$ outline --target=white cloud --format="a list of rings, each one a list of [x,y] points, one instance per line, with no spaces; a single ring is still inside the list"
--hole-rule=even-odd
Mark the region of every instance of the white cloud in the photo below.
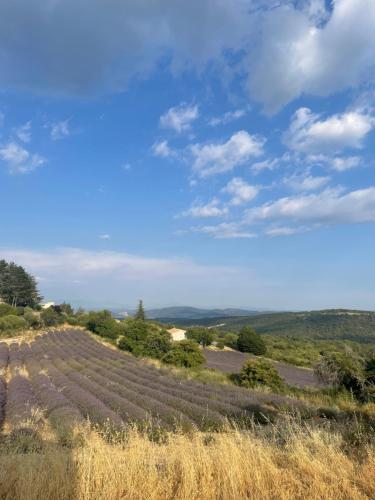
[[[206,234],[216,239],[246,239],[258,237],[255,233],[248,231],[243,230],[240,224],[234,223],[222,223],[217,225],[203,226],[199,226],[191,228],[192,233],[193,232]]]
[[[130,163],[125,163],[121,165],[121,169],[125,171],[130,171],[131,169],[132,168]]]
[[[241,205],[250,201],[256,197],[259,191],[259,188],[251,185],[239,177],[236,177],[232,179],[222,191],[233,196],[229,204],[236,206]]]
[[[320,188],[326,185],[330,180],[330,176],[313,176],[307,173],[308,174],[295,174],[291,176],[287,177],[283,179],[284,184],[294,190],[299,191],[312,191]]]
[[[195,203],[187,210],[180,215],[184,216],[188,216],[196,218],[214,217],[225,216],[228,212],[228,207],[220,207],[220,202],[216,197],[212,201],[204,205],[204,204]]]
[[[246,115],[247,111],[248,110],[242,109],[238,109],[238,110],[226,112],[221,116],[212,118],[208,121],[209,125],[214,127],[217,126],[226,124],[236,120]]]
[[[370,187],[345,193],[341,189],[328,189],[316,194],[304,194],[300,196],[285,197],[248,210],[245,217],[246,222],[251,224],[258,221],[266,221],[271,220],[280,221],[285,220],[316,224],[360,223],[369,222],[375,222],[375,187]]]
[[[160,117],[160,127],[166,129],[171,129],[178,133],[186,132],[191,129],[192,124],[199,116],[198,105],[190,106],[183,103],[178,106],[170,108],[167,112]]]
[[[176,152],[172,149],[170,147],[167,140],[165,140],[158,142],[154,143],[152,147],[152,151],[154,155],[155,156],[163,158],[169,158],[175,156]]]
[[[24,174],[29,173],[45,163],[47,162],[43,157],[38,154],[32,154],[24,148],[18,144],[14,142],[10,142],[0,148],[0,157],[7,165],[9,173],[14,174]]]
[[[263,147],[265,140],[263,137],[251,135],[245,131],[241,130],[233,134],[228,141],[221,143],[193,144],[190,148],[191,153],[193,157],[193,172],[202,177],[206,177],[215,174],[233,170],[236,167],[242,165],[250,160],[250,158],[260,156],[263,152]]]
[[[357,156],[352,156],[350,157],[341,157],[343,158],[337,157],[332,159],[330,163],[331,163],[331,167],[335,170],[339,172],[345,171],[359,166],[361,162],[361,158]]]
[[[55,141],[63,139],[69,136],[71,132],[70,131],[69,126],[69,122],[70,121],[66,120],[65,121],[61,121],[53,123],[51,126],[51,139]]]
[[[265,230],[264,233],[268,236],[272,237],[287,236],[293,235],[303,231],[303,230],[304,229],[285,226],[281,226],[277,227],[271,227]]]
[[[264,104],[267,112],[275,112],[287,103],[304,94],[326,96],[340,90],[357,86],[371,79],[373,75],[375,55],[375,2],[371,0],[335,0],[332,4],[332,12],[325,8],[323,2],[304,2],[309,8],[303,9],[281,2],[279,6],[260,14],[259,25],[260,37],[255,36],[254,49],[248,56],[249,90],[253,97]]]
[[[73,279],[78,280],[84,279],[90,280],[101,279],[104,287],[106,282],[111,290],[118,289],[118,282],[124,284],[129,280],[132,284],[132,289],[139,280],[151,287],[155,284],[156,290],[160,290],[161,281],[165,279],[178,290],[181,286],[181,279],[191,281],[190,285],[197,288],[205,284],[207,279],[212,283],[235,279],[239,279],[243,275],[248,275],[250,270],[236,267],[208,265],[203,265],[195,262],[188,258],[169,257],[165,258],[155,258],[114,251],[94,251],[76,248],[59,248],[46,251],[11,249],[0,249],[0,257],[10,261],[14,261],[24,266],[35,275],[60,282]],[[103,297],[99,297],[103,305]],[[110,277],[109,281],[102,279]]]
[[[252,164],[251,169],[255,174],[257,174],[264,170],[273,170],[279,166],[280,162],[281,161],[277,158],[272,158],[274,159],[267,159],[263,161],[259,162],[256,162]]]
[[[99,238],[103,240],[108,240],[110,239],[110,235],[108,234],[103,234],[99,235]]]
[[[348,148],[361,148],[366,135],[371,131],[375,124],[374,118],[368,115],[355,111],[351,111],[341,114],[332,115],[326,119],[320,119],[319,115],[312,113],[310,109],[306,108],[301,108],[297,110],[292,119],[289,129],[285,135],[284,140],[287,146],[296,151],[308,154],[333,154]]]
[[[20,140],[25,143],[29,143],[31,139],[31,121],[26,122],[23,126],[19,127],[15,131],[18,138]]]

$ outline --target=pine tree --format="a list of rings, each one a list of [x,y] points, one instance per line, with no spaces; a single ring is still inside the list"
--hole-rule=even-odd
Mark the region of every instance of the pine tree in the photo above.
[[[15,307],[20,306],[25,307],[27,306],[34,307],[41,301],[42,297],[39,295],[35,278],[26,272],[24,268],[13,263],[8,263],[4,260],[0,260],[0,298],[5,302]]]
[[[140,299],[139,304],[135,315],[135,319],[141,321],[145,321],[145,313],[143,305],[143,301],[141,300]]]

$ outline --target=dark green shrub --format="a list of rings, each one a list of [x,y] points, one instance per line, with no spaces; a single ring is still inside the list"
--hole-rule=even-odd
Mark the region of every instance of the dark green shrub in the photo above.
[[[76,326],[80,324],[79,319],[74,316],[66,316],[65,320],[69,325]]]
[[[147,338],[143,345],[143,355],[148,356],[154,358],[161,359],[172,347],[171,336],[166,330],[159,331],[150,333]]]
[[[0,317],[11,315],[17,315],[17,308],[13,307],[12,306],[5,303],[0,303]]]
[[[29,326],[28,325],[25,319],[22,317],[17,316],[13,315],[8,315],[10,316],[5,316],[1,318],[0,319],[0,332],[13,331],[18,330],[25,329]]]
[[[101,326],[104,322],[109,319],[113,319],[112,316],[111,312],[107,310],[104,310],[96,312],[92,311],[88,313],[88,315],[83,319],[87,320],[85,325],[87,329],[95,333],[97,333],[97,328]]]
[[[246,326],[241,329],[238,337],[237,342],[238,349],[242,352],[247,352],[252,353],[256,355],[264,355],[266,352],[266,345],[261,336],[256,333],[251,327]]]
[[[97,325],[95,329],[95,333],[102,337],[111,338],[111,339],[115,339],[119,336],[120,332],[118,322],[117,324],[116,320],[111,317],[102,321],[101,323]]]
[[[239,384],[242,386],[250,388],[259,385],[265,385],[274,389],[282,387],[283,381],[274,367],[271,363],[263,359],[249,359],[244,364],[241,370],[236,378]]]
[[[194,341],[188,340],[182,340],[181,342],[175,343],[170,351],[162,357],[162,361],[165,363],[183,367],[196,367],[201,365],[205,362],[205,358],[198,345]]]
[[[131,339],[125,336],[121,336],[118,342],[118,347],[122,350],[127,351],[131,353],[136,356],[143,356],[144,351],[143,346],[144,345]]]
[[[323,356],[319,363],[315,366],[315,372],[319,379],[329,385],[338,389],[345,389],[349,391],[358,398],[361,399],[363,395],[364,383],[364,379],[362,365],[361,361],[355,358],[339,353],[331,353],[331,354]]]
[[[233,349],[237,349],[238,347],[237,343],[238,337],[239,336],[235,333],[228,332],[230,333],[225,334],[223,338],[224,344],[229,347]]]
[[[224,349],[225,345],[224,341],[225,340],[221,339],[217,341],[216,346],[217,348],[221,350]]]
[[[375,384],[375,357],[372,357],[366,361],[364,372],[365,380],[369,383]]]
[[[39,314],[35,313],[31,310],[25,310],[24,315],[25,316],[23,316],[27,323],[30,328],[37,329],[41,327],[42,325],[42,321]]]
[[[42,311],[40,316],[43,322],[44,326],[50,327],[53,326],[57,326],[63,323],[64,322],[64,318],[58,312],[57,313],[53,307],[48,307],[50,308],[45,309]]]
[[[120,323],[121,334],[130,339],[136,342],[145,342],[149,334],[154,330],[153,327],[144,321],[132,318],[128,318]]]
[[[189,328],[186,334],[187,338],[195,341],[203,346],[206,346],[211,345],[214,340],[216,335],[214,330],[202,327],[195,327],[193,328]]]

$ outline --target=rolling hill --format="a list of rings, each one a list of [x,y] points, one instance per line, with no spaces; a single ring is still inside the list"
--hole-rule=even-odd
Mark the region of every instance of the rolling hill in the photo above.
[[[331,310],[292,312],[257,313],[246,316],[224,316],[212,318],[191,319],[171,318],[156,318],[161,322],[187,327],[195,325],[207,326],[222,325],[217,328],[222,331],[238,331],[243,325],[251,325],[258,333],[271,334],[277,336],[304,337],[319,339],[345,339],[360,342],[375,342],[375,312],[337,309]]]
[[[146,310],[146,314],[149,319],[172,318],[176,319],[189,320],[207,319],[224,317],[234,317],[247,316],[260,313],[259,311],[236,308],[212,309],[206,309],[183,306],[172,306],[163,308]]]

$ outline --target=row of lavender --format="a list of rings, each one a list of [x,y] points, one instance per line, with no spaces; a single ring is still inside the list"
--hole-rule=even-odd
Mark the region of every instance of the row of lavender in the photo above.
[[[13,345],[9,351],[9,368],[11,376],[8,386],[8,396],[6,406],[6,418],[13,425],[31,418],[38,410],[54,425],[71,425],[87,418],[93,423],[102,424],[109,421],[116,428],[130,422],[155,423],[169,429],[177,427],[208,429],[217,428],[227,423],[228,419],[244,424],[255,417],[262,419],[269,416],[282,406],[291,406],[294,402],[284,397],[253,392],[230,386],[210,386],[191,381],[182,381],[135,358],[104,346],[82,331],[74,330],[40,335],[31,344]],[[0,367],[3,352],[0,347]]]
[[[4,419],[4,410],[6,399],[6,394],[5,373],[8,364],[9,354],[9,350],[7,344],[1,341],[0,346],[0,426]]]

